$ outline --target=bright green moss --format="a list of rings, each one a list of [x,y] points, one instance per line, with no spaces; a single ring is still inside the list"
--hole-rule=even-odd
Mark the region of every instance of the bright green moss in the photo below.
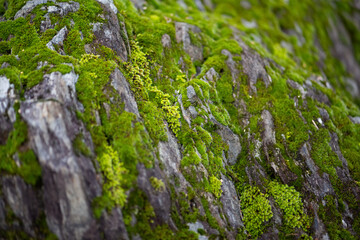
[[[276,203],[283,212],[285,214],[283,215],[284,221],[284,226],[288,227],[291,229],[298,228],[302,228],[305,232],[310,226],[310,220],[308,216],[304,213],[303,206],[300,195],[300,193],[296,191],[293,187],[290,187],[285,184],[281,184],[277,182],[273,181],[268,184],[268,190],[269,194],[273,196]]]
[[[271,219],[273,215],[269,201],[267,199],[268,195],[261,192],[260,189],[255,186],[249,186],[245,188],[240,197],[241,207],[242,205],[243,219],[244,223],[247,230],[250,234],[252,238],[256,238],[262,234],[265,228],[264,223]]]
[[[155,190],[159,192],[163,192],[165,190],[165,186],[163,181],[162,180],[155,177],[150,177],[150,179],[149,180],[152,186]]]
[[[222,193],[221,184],[222,186],[222,180],[220,180],[215,176],[210,176],[209,181],[209,190],[215,197],[219,199],[221,197]]]

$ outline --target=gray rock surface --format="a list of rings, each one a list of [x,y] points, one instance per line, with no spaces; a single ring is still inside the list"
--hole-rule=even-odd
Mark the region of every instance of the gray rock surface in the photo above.
[[[221,137],[224,142],[229,146],[227,160],[228,164],[233,165],[237,162],[237,159],[241,151],[241,146],[239,137],[233,132],[231,130],[229,127],[221,125],[217,132]]]
[[[129,42],[125,26],[118,20],[116,13],[115,13],[104,5],[106,11],[105,18],[106,22],[101,24],[96,23],[98,25],[94,30],[94,34],[96,38],[95,43],[103,45],[113,50],[120,56],[123,61],[127,61],[130,54],[129,49],[130,49],[128,45],[125,44]]]
[[[222,175],[221,179],[222,181],[222,185],[221,187],[223,192],[221,197],[220,200],[222,202],[223,206],[223,210],[226,216],[230,226],[234,229],[237,229],[244,226],[242,219],[240,207],[240,202],[238,198],[236,190],[234,185],[233,182],[223,175]]]
[[[307,166],[310,169],[311,173],[305,175],[306,182],[304,183],[304,187],[314,194],[319,200],[324,198],[326,195],[330,194],[334,194],[334,191],[328,174],[323,172],[322,177],[318,174],[319,169],[317,165],[316,165],[310,155],[309,148],[310,147],[308,143],[305,143],[300,150],[300,154],[303,159],[304,159]]]
[[[196,91],[195,91],[194,87],[190,85],[190,86],[187,87],[187,96],[188,100],[192,103],[195,103],[197,99]]]
[[[189,31],[194,32],[192,33],[197,34],[201,32],[199,28],[193,25],[181,22],[175,22],[176,39],[177,43],[183,43],[183,49],[186,53],[190,55],[191,59],[194,61],[202,61],[203,59],[203,47],[194,45],[195,44],[191,42]]]
[[[38,200],[38,196],[31,186],[25,183],[21,177],[17,176],[5,176],[1,178],[2,190],[6,201],[15,215],[20,219],[24,225],[25,231],[29,234],[34,237],[35,235],[34,228],[36,225],[36,220],[39,216],[41,212],[42,208]]]
[[[52,40],[48,42],[46,46],[50,49],[54,51],[56,51],[56,50],[54,45],[58,45],[58,46],[62,47],[67,34],[68,34],[68,30],[66,26],[65,26],[54,36]]]
[[[114,72],[111,74],[110,78],[111,84],[120,96],[122,100],[125,104],[125,111],[131,112],[135,114],[139,119],[140,115],[140,114],[138,110],[138,107],[133,94],[130,88],[129,84],[122,73],[117,67]]]
[[[0,144],[5,144],[7,139],[8,135],[12,129],[12,126],[16,119],[16,116],[14,111],[13,106],[16,96],[14,90],[14,85],[10,83],[8,78],[4,76],[0,76]]]
[[[44,75],[44,80],[39,84],[34,87],[25,93],[25,98],[29,100],[55,100],[69,107],[75,107],[75,109],[82,111],[83,109],[82,105],[77,101],[76,91],[75,86],[79,76],[73,71],[64,75],[59,72],[54,72],[50,74]]]
[[[90,200],[101,194],[101,188],[99,182],[95,181],[96,177],[95,170],[90,159],[76,156],[73,150],[72,141],[75,137],[84,127],[75,117],[73,112],[72,114],[58,102],[52,101],[36,102],[29,100],[21,103],[21,113],[29,128],[29,140],[42,168],[42,176],[44,187],[44,205],[47,223],[51,231],[55,233],[60,239],[83,239],[88,231],[92,231],[96,223],[92,215],[91,204]]]
[[[163,47],[166,48],[171,48],[171,37],[167,34],[166,34],[162,35],[162,37],[161,42]]]
[[[114,1],[112,0],[95,0],[102,4],[106,6],[111,9],[111,11],[115,14],[119,13],[118,12],[118,10],[114,4]]]
[[[21,18],[19,17],[24,17],[24,18],[29,14],[30,14],[33,9],[37,6],[41,4],[44,4],[48,2],[55,2],[55,0],[30,0],[32,1],[27,1],[25,5],[15,14],[14,19]]]

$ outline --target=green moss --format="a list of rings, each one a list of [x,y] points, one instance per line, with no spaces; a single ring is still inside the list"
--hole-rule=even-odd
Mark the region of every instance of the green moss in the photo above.
[[[330,136],[328,131],[322,128],[317,131],[316,131],[312,137],[310,142],[312,147],[311,151],[311,155],[317,165],[322,171],[327,173],[333,176],[337,176],[336,172],[335,167],[340,167],[342,166],[342,162],[338,159],[337,155],[333,152],[329,144],[330,140]]]
[[[250,186],[245,188],[240,197],[241,204],[242,208],[244,225],[249,233],[250,233],[251,237],[256,238],[262,234],[265,228],[264,223],[271,219],[273,215],[269,201],[267,199],[268,195],[261,192],[259,188],[252,186]]]
[[[152,186],[155,190],[159,192],[163,192],[165,190],[165,186],[163,181],[162,180],[155,177],[150,177],[150,179],[149,179]]]
[[[38,184],[41,178],[41,168],[39,164],[35,155],[32,150],[25,150],[19,151],[20,147],[27,141],[27,128],[26,124],[22,121],[20,116],[21,115],[17,114],[17,119],[13,127],[13,131],[11,131],[9,135],[5,145],[0,145],[0,159],[2,159],[0,162],[0,171],[10,174],[15,174],[19,175],[23,178],[26,183],[34,185]],[[20,163],[20,167],[16,164],[14,159],[19,157]]]
[[[347,239],[351,240],[352,239],[356,239],[349,231],[341,227],[342,225],[342,216],[338,209],[337,204],[338,206],[336,199],[332,196],[329,195],[325,197],[326,204],[325,206],[321,205],[320,204],[319,215],[322,220],[323,220],[330,238],[333,239]]]
[[[296,191],[293,187],[290,187],[285,184],[280,184],[273,181],[268,184],[268,190],[269,194],[273,196],[276,203],[280,208],[283,212],[284,220],[284,226],[289,227],[291,232],[295,228],[302,228],[305,232],[310,226],[310,220],[308,216],[304,213],[303,206],[300,195],[300,193]]]
[[[210,176],[209,181],[209,190],[215,197],[219,199],[221,197],[222,193],[221,184],[222,186],[222,180],[220,180],[216,177],[214,176]]]

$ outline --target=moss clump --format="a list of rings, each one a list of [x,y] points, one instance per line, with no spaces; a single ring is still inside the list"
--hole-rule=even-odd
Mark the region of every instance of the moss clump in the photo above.
[[[296,191],[293,187],[290,187],[285,184],[281,184],[277,182],[273,181],[268,184],[268,190],[269,194],[273,196],[276,203],[284,213],[284,226],[291,228],[289,229],[302,228],[305,232],[310,226],[310,220],[308,216],[304,213],[303,206],[300,195],[300,193]]]
[[[256,238],[262,234],[265,228],[264,223],[271,219],[273,215],[269,201],[267,199],[268,195],[261,192],[259,188],[255,186],[247,186],[241,194],[240,198],[243,214],[243,219],[245,226],[247,230],[250,234],[252,238]]]
[[[210,176],[209,181],[209,190],[215,197],[219,199],[221,197],[222,193],[221,184],[222,186],[222,180],[220,180],[216,177],[214,176]]]
[[[311,142],[312,149],[311,151],[311,155],[317,165],[322,171],[327,173],[333,176],[337,176],[336,172],[335,167],[340,167],[342,166],[342,162],[338,159],[337,155],[333,152],[329,144],[330,142],[330,136],[328,130],[322,128],[317,131],[316,131],[312,137]]]
[[[149,179],[152,186],[155,190],[159,192],[163,192],[165,189],[165,185],[163,181],[162,180],[155,177],[150,177],[150,179]]]

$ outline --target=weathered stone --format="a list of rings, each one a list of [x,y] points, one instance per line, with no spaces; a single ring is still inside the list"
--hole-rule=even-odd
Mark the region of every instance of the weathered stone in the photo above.
[[[108,10],[105,16],[106,23],[98,24],[94,28],[94,34],[96,38],[95,43],[103,45],[113,50],[120,56],[123,61],[127,61],[130,54],[129,46],[124,43],[129,41],[127,35],[126,29],[124,24],[120,24],[116,14],[112,11],[105,7]]]
[[[29,14],[30,14],[33,9],[37,6],[41,4],[44,4],[48,2],[55,2],[55,0],[30,0],[32,1],[27,1],[25,5],[15,14],[14,19],[21,18],[19,17],[24,17],[24,18]]]
[[[118,11],[115,5],[114,4],[113,0],[96,0],[100,3],[101,3],[111,9],[111,11],[115,14],[119,13],[118,12]]]
[[[226,176],[222,175],[221,179],[222,181],[222,185],[221,187],[223,192],[221,196],[220,201],[221,201],[223,206],[223,210],[226,216],[230,226],[235,229],[237,229],[244,226],[241,218],[240,201],[239,201],[235,187],[232,181],[229,180]]]
[[[130,88],[130,86],[125,77],[122,73],[117,67],[114,72],[110,75],[110,78],[111,84],[121,97],[122,100],[125,104],[125,109],[126,111],[134,113],[139,119],[140,116],[140,112],[139,114],[137,103],[136,103],[134,95]]]
[[[191,59],[194,61],[202,61],[203,59],[203,50],[202,46],[197,46],[192,43],[190,37],[189,31],[191,31],[195,34],[197,34],[201,32],[199,28],[193,25],[181,22],[176,22],[175,24],[176,38],[177,43],[183,42],[183,49],[186,53],[190,55]]]
[[[170,198],[170,194],[167,188],[166,188],[161,191],[156,191],[150,183],[150,177],[154,177],[160,180],[165,183],[161,174],[160,169],[156,167],[152,169],[148,169],[142,164],[138,164],[137,167],[138,173],[139,171],[137,182],[138,185],[141,190],[144,191],[148,199],[156,214],[156,224],[167,224],[171,226],[176,226],[172,222],[170,215],[171,202]]]
[[[272,115],[271,114],[268,110],[264,110],[261,115],[263,126],[264,130],[262,136],[263,143],[266,145],[273,145],[276,143],[274,126],[273,119]]]
[[[52,101],[36,102],[29,100],[21,103],[21,115],[28,125],[29,131],[29,141],[32,148],[37,156],[42,169],[44,204],[46,219],[49,229],[61,239],[81,239],[86,236],[87,232],[92,232],[95,239],[98,235],[98,231],[93,232],[96,222],[92,215],[91,205],[91,200],[101,194],[101,188],[99,183],[96,179],[96,174],[91,160],[82,156],[78,156],[73,152],[72,141],[76,135],[85,128],[81,122],[77,120],[74,113],[70,112],[58,102]],[[84,137],[89,136],[85,132]]]
[[[0,68],[0,69],[4,69],[10,67],[11,65],[9,63],[5,62],[3,62]]]
[[[106,240],[127,240],[129,239],[123,220],[121,209],[116,207],[112,209],[111,213],[106,212],[108,211],[103,211],[103,214],[101,218],[101,223],[104,234]]]
[[[68,30],[66,26],[65,26],[56,34],[50,42],[48,42],[46,46],[50,49],[54,51],[56,51],[55,46],[53,45],[57,45],[61,47],[62,47],[67,34],[68,34]]]
[[[162,37],[161,42],[163,47],[166,48],[171,48],[171,39],[169,35],[168,34],[164,34]]]
[[[192,119],[194,119],[198,116],[198,112],[197,112],[195,107],[194,106],[190,106],[188,109],[189,112]]]
[[[235,133],[233,133],[229,127],[221,125],[217,132],[221,137],[224,142],[229,146],[228,152],[228,156],[227,158],[228,164],[233,165],[237,162],[237,158],[241,151],[241,146],[239,138]]]
[[[39,84],[34,87],[25,93],[25,98],[29,100],[56,100],[65,105],[83,111],[83,107],[77,100],[75,86],[79,76],[72,71],[72,72],[63,75],[59,72],[54,72],[49,75],[44,75],[44,80]]]
[[[26,232],[32,236],[36,236],[35,235],[34,229],[36,222],[35,222],[39,215],[42,207],[38,201],[36,192],[32,188],[32,187],[25,183],[21,177],[17,176],[4,176],[1,180],[2,188],[7,204],[10,206],[14,214],[21,220]]]
[[[6,221],[6,217],[5,204],[4,200],[0,197],[0,230],[5,230],[7,226]]]
[[[318,172],[319,168],[317,166],[314,162],[310,155],[309,148],[310,147],[308,143],[306,143],[301,147],[300,152],[300,156],[304,159],[307,166],[310,170],[312,174],[306,174],[305,178],[306,182],[304,183],[304,187],[314,194],[314,195],[320,199],[324,197],[328,194],[333,194],[334,192],[333,188],[330,181],[329,176],[327,173],[323,173],[321,178]]]
[[[144,10],[146,3],[146,1],[144,0],[131,0],[131,1],[138,10]]]
[[[351,117],[349,117],[351,121],[355,124],[360,124],[360,117],[359,116],[353,117],[349,116]]]
[[[197,233],[199,229],[204,230],[204,226],[203,225],[200,221],[196,221],[195,223],[189,223],[187,224],[189,228],[189,230],[194,232]],[[199,235],[198,239],[201,240],[208,240],[208,237],[207,236]]]
[[[176,177],[178,182],[178,187],[175,189],[178,191],[186,192],[186,189],[189,184],[184,177],[180,170],[180,164],[182,157],[180,149],[181,149],[179,144],[176,138],[170,132],[167,128],[167,134],[168,142],[160,142],[158,147],[159,151],[159,157],[160,162],[164,165],[164,172],[168,179],[173,183]]]
[[[243,49],[243,51],[241,54],[241,64],[243,67],[242,71],[248,76],[248,79],[251,91],[256,94],[257,93],[256,84],[258,79],[262,79],[265,84],[265,88],[266,87],[270,86],[271,82],[271,79],[264,68],[269,64],[266,61],[261,58],[259,54],[250,50]]]
[[[187,87],[187,96],[188,100],[192,103],[195,103],[197,99],[196,91],[195,91],[194,87],[190,85],[190,86]]]
[[[216,80],[220,78],[219,74],[216,72],[214,68],[210,68],[206,73],[204,77],[202,79],[207,82],[216,82]]]

